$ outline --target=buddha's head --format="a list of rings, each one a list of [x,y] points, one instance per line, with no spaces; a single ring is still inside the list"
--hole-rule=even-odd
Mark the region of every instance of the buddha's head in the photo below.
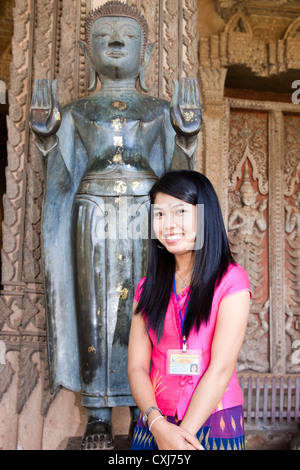
[[[86,19],[85,28],[85,40],[86,54],[99,77],[107,77],[112,79],[137,78],[140,68],[144,64],[148,38],[148,27],[145,18],[134,8],[128,5],[118,1],[111,1],[90,12]]]

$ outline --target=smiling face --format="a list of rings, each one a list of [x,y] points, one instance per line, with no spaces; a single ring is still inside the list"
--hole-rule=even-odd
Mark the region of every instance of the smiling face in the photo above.
[[[157,193],[152,209],[153,211],[153,229],[157,238],[166,249],[171,253],[175,255],[183,254],[193,250],[195,245],[197,230],[197,209],[196,205],[190,204],[182,200],[163,193]]]
[[[141,28],[137,21],[131,18],[121,17],[101,17],[95,21],[91,29],[90,37],[95,68],[99,76],[115,79],[123,79],[136,77],[138,73],[141,59],[142,41],[142,33]]]

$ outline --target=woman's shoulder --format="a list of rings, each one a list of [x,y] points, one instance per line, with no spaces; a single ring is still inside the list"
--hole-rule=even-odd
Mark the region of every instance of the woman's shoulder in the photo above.
[[[247,290],[251,293],[250,285],[249,276],[246,270],[240,265],[236,263],[230,263],[218,286],[218,290],[222,293],[222,297],[245,290]]]
[[[248,277],[248,274],[246,270],[240,265],[236,263],[230,263],[225,274],[225,276],[235,277],[236,276],[244,276]]]
[[[138,283],[136,288],[135,291],[134,297],[134,301],[138,302],[140,298],[143,285],[145,281],[146,277],[142,277]]]

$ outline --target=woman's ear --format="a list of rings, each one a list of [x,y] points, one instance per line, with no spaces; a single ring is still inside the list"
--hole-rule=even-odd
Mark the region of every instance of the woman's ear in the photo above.
[[[88,52],[88,48],[85,42],[81,40],[78,41],[78,42],[84,55],[90,71],[91,76],[90,85],[88,88],[88,91],[93,91],[96,89],[97,83],[97,74],[91,59]]]

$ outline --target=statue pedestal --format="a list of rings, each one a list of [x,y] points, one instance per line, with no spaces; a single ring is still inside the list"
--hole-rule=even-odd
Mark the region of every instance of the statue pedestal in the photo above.
[[[127,435],[116,435],[114,441],[115,441],[114,450],[130,450],[131,443],[130,442]],[[77,436],[75,437],[70,437],[67,443],[65,450],[80,450],[82,438]]]

